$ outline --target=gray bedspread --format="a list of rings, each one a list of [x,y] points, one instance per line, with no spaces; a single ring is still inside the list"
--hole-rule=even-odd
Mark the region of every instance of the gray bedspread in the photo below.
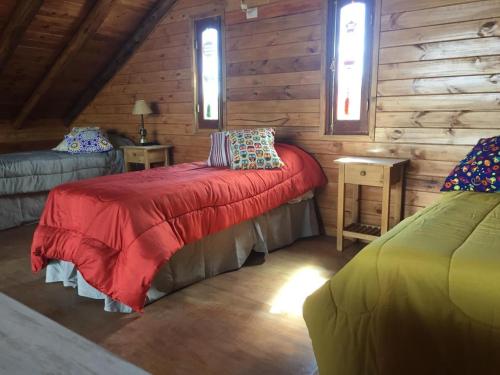
[[[105,153],[74,154],[52,151],[40,151],[6,154],[0,156],[0,196],[27,193],[45,192],[62,183],[105,175],[121,172],[123,168],[122,151],[112,150]]]
[[[6,229],[20,225],[24,223],[38,220],[42,212],[48,192],[54,187],[63,183],[122,172],[124,167],[122,150],[112,150],[105,153],[74,154],[52,151],[40,151],[6,154],[0,155],[0,230]]]

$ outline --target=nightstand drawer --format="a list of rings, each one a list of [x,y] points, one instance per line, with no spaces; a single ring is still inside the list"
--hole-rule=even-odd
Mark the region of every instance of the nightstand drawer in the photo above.
[[[145,158],[144,157],[144,151],[142,150],[128,150],[127,155],[128,162],[135,163],[144,163]]]
[[[377,186],[383,186],[384,176],[384,166],[372,165],[356,164],[358,165],[345,165],[345,183],[360,185]]]
[[[146,145],[140,146],[122,146],[121,148],[124,153],[125,170],[130,172],[130,164],[143,164],[145,169],[151,168],[153,164],[165,166],[170,165],[170,159],[169,150],[174,146],[170,145]]]
[[[166,153],[165,155],[166,150],[150,150],[148,156],[149,160],[151,163],[164,162],[166,159]]]

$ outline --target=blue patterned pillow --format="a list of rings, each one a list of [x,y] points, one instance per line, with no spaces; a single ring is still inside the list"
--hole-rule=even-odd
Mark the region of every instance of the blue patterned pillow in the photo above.
[[[481,139],[468,155],[455,167],[446,179],[441,191],[465,191],[488,192],[500,192],[500,136]]]
[[[73,136],[75,136],[81,132],[94,131],[101,131],[99,127],[73,127],[68,135]],[[69,152],[69,146],[66,140],[67,139],[63,139],[56,147],[51,150],[55,151],[64,152]]]
[[[114,148],[109,141],[100,130],[88,130],[74,134],[65,135],[65,141],[68,146],[68,152],[73,154],[86,153],[94,153],[105,152],[109,151]]]

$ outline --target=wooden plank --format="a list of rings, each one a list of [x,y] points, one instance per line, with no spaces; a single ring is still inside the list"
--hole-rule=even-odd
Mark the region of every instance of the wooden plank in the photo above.
[[[500,17],[500,0],[484,0],[480,1],[472,1],[454,5],[444,6],[415,11],[409,11],[405,10],[396,12],[390,10],[391,14],[386,14],[381,17],[381,29],[382,31],[421,27],[426,26],[446,24],[475,20],[486,19],[492,17]]]
[[[268,60],[299,56],[307,56],[320,54],[321,50],[321,42],[317,41],[313,41],[309,42],[304,42],[292,43],[281,45],[276,45],[271,48],[265,47],[250,49],[228,51],[226,54],[226,59],[227,63],[236,63],[250,61],[258,59]]]
[[[141,23],[139,27],[134,33],[120,49],[113,59],[101,73],[94,79],[92,83],[82,94],[72,107],[71,111],[65,116],[64,123],[68,126],[73,122],[78,115],[93,99],[97,94],[113,77],[140,46],[145,39],[150,35],[161,18],[167,14],[176,0],[158,0],[155,5],[148,13]]]
[[[354,231],[349,230],[345,230],[344,229],[343,234],[345,237],[359,239],[367,241],[373,241],[377,239],[379,237],[378,236],[371,234],[365,233],[361,233]]]
[[[430,43],[425,43],[409,46],[382,48],[379,55],[379,64],[385,64],[403,62],[417,61],[436,60],[467,57],[500,55],[500,37],[487,37],[489,38],[470,39],[457,41]]]
[[[227,116],[228,126],[247,126],[245,127],[257,126],[268,127],[266,126],[281,127],[294,127],[298,126],[305,127],[309,126],[314,127],[320,127],[320,113],[258,113],[246,114],[232,113]]]
[[[382,142],[406,143],[421,144],[462,145],[475,145],[480,138],[493,137],[498,135],[498,129],[433,129],[427,128],[423,129],[405,128],[383,128],[381,127],[376,129],[375,136],[375,142]]]
[[[449,77],[427,78],[421,78],[405,80],[398,80],[382,81],[378,83],[377,96],[391,96],[414,95],[439,94],[451,94],[500,92],[500,74],[491,74],[489,75],[465,76]]]
[[[320,85],[310,85],[290,86],[286,86],[261,87],[255,88],[247,88],[227,89],[227,99],[231,101],[265,100],[282,100],[305,99],[320,99]]]
[[[259,18],[263,19],[279,17],[285,15],[298,14],[310,11],[322,9],[323,1],[321,0],[287,0],[265,5],[259,7]],[[225,23],[228,25],[232,25],[250,22],[254,22],[254,20],[247,20],[245,14],[239,10],[227,12],[225,16]]]
[[[304,72],[296,72],[286,73],[268,74],[258,75],[240,76],[228,77],[226,85],[227,89],[256,87],[271,86],[277,86],[285,84],[290,85],[303,85],[320,84],[322,81],[322,76],[320,71],[306,71]]]
[[[308,100],[292,100],[282,101],[278,100],[260,101],[252,101],[230,102],[227,104],[229,114],[234,113],[244,114],[263,113],[301,112],[319,112],[319,100],[313,99]]]
[[[228,39],[256,35],[263,33],[270,33],[308,26],[321,24],[322,16],[321,11],[317,10],[313,11],[297,14],[287,15],[279,17],[263,19],[258,19],[253,22],[243,24],[231,25],[226,25],[226,35]]]
[[[154,107],[156,114],[163,114],[167,113],[174,114],[192,114],[193,102],[183,103],[170,103],[155,103]],[[92,105],[84,112],[88,114],[92,113],[97,114],[122,114],[131,115],[130,105],[117,105],[110,107],[111,106]]]
[[[469,110],[473,111],[494,110],[500,111],[500,93],[484,93],[480,94],[461,94],[439,95],[406,96],[396,97],[380,97],[377,101],[377,111],[457,111]]]
[[[317,71],[321,70],[322,58],[320,54],[315,54],[306,56],[279,58],[281,59],[263,60],[256,60],[237,63],[229,63],[227,66],[227,77],[252,75],[271,74],[310,71]]]
[[[162,37],[157,37],[157,31],[153,34],[156,38],[148,38],[140,48],[141,52],[156,50],[181,46],[190,44],[191,36],[188,29],[185,33],[175,33],[167,35],[162,34]]]
[[[337,251],[343,251],[343,236],[345,216],[344,210],[345,208],[345,168],[346,168],[344,164],[339,166],[340,171],[339,172],[338,190],[337,211]]]
[[[311,153],[313,153],[320,163],[325,167],[332,165],[335,158],[346,156],[357,156],[386,157],[419,160],[455,161],[461,159],[470,149],[470,147],[464,146],[448,146],[445,153],[441,145],[421,144],[415,144],[411,143],[405,144],[395,144],[391,142],[343,142],[327,140],[326,141],[316,140],[298,140],[296,144]],[[383,123],[379,127],[385,127]]]
[[[161,21],[161,25],[166,25],[170,23],[177,23],[181,21],[187,20],[191,20],[195,18],[199,18],[199,19],[213,16],[224,12],[225,2],[222,0],[214,0],[210,1],[204,1],[204,3],[195,6],[185,7],[176,7],[165,16]],[[186,1],[183,0],[178,2],[179,6],[184,4],[188,5]]]
[[[172,103],[179,103],[192,102],[194,98],[191,90],[187,91],[169,92],[163,92],[153,93],[149,92],[141,95],[141,98],[149,102],[156,103],[163,103],[167,102]],[[135,102],[137,96],[134,94],[117,94],[113,93],[112,95],[100,95],[91,103],[99,105],[121,105],[126,104],[133,105]]]
[[[462,110],[460,111],[440,111],[436,112],[430,111],[402,112],[377,112],[377,125],[385,128],[390,127],[431,128],[466,128],[493,129],[499,127],[499,112],[495,111],[480,112]]]
[[[322,36],[322,29],[321,25],[315,25],[313,26],[309,26],[293,29],[284,30],[268,33],[262,33],[243,37],[229,38],[226,41],[226,50],[230,51],[275,46],[284,44],[302,42],[307,42],[321,40]]]
[[[191,68],[192,60],[191,56],[180,56],[175,58],[165,58],[160,61],[138,63],[136,64],[127,63],[123,68],[118,70],[121,74],[125,74],[148,73],[158,71]]]
[[[500,18],[487,18],[473,21],[423,27],[392,31],[382,32],[380,36],[380,47],[382,48],[399,46],[426,43],[481,38],[495,36],[500,36]]]
[[[417,0],[419,1],[411,0],[382,0],[382,13],[383,15],[392,13],[397,12],[418,10],[421,9],[434,8],[448,5],[466,3],[470,2],[472,0]]]
[[[160,49],[156,50],[140,51],[134,54],[130,58],[130,63],[133,64],[148,63],[157,61],[161,61],[169,57],[182,57],[191,56],[192,52],[191,45],[190,44],[184,45]]]
[[[379,65],[379,80],[440,77],[459,76],[482,74],[495,74],[500,73],[500,56],[479,56],[466,58],[432,61],[409,62],[390,64],[383,64]]]
[[[225,7],[226,12],[238,10],[241,10],[241,1],[239,0],[227,0],[226,3],[226,9]],[[247,0],[246,3],[249,8],[262,6],[270,3],[274,1],[272,0]]]
[[[101,25],[107,16],[115,0],[104,0],[96,3],[80,26],[78,30],[46,74],[43,79],[34,90],[31,94],[29,98],[24,104],[14,123],[15,128],[20,128],[26,119],[31,113],[42,97],[47,92],[71,59],[78,54],[85,43],[97,30]]]
[[[142,73],[126,75],[118,75],[114,77],[110,84],[141,84],[139,83],[148,84],[168,81],[183,80],[187,80],[191,79],[192,73],[190,69],[177,69],[173,70],[166,70],[158,71],[147,73]]]
[[[2,71],[6,63],[12,55],[22,38],[26,30],[31,23],[44,1],[42,0],[18,0],[12,14],[9,18],[8,22],[3,28],[0,40],[0,72]]]
[[[152,93],[174,91],[187,91],[192,89],[192,81],[188,79],[178,80],[164,81],[159,83],[155,83],[147,84],[143,83],[120,85],[116,85],[108,86],[103,90],[103,94],[121,94],[126,93],[133,94]]]

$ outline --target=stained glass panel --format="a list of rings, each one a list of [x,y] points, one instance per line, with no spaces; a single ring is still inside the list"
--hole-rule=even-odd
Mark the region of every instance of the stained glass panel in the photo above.
[[[366,4],[359,2],[352,2],[342,7],[340,11],[339,26],[338,53],[337,70],[336,68],[337,80],[337,99],[336,108],[337,120],[346,121],[357,121],[361,119],[361,106],[365,49],[365,32]]]
[[[202,32],[202,72],[203,114],[203,118],[206,120],[219,120],[219,89],[220,85],[219,80],[220,71],[219,52],[219,39],[218,30],[213,28],[208,28]]]

